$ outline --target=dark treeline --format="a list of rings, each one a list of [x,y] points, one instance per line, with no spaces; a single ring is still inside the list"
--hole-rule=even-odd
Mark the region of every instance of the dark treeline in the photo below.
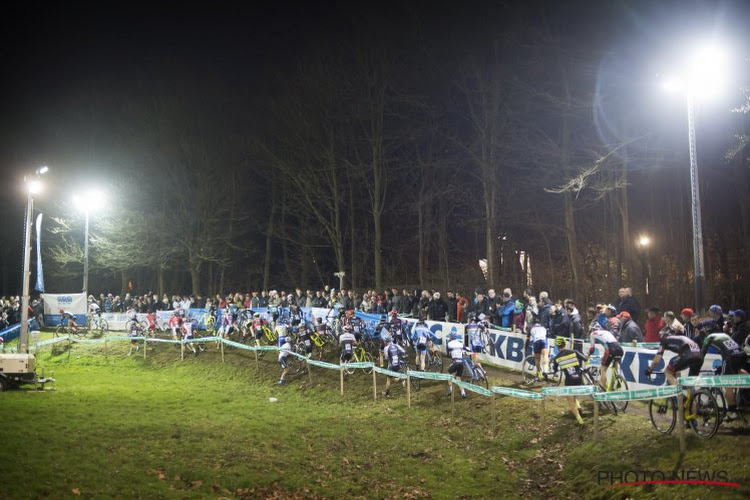
[[[322,36],[295,48],[282,62],[228,77],[218,66],[211,71],[185,71],[179,57],[156,56],[127,77],[103,76],[65,94],[46,127],[57,163],[107,166],[86,170],[87,179],[108,188],[109,206],[92,211],[90,291],[123,291],[131,280],[138,291],[210,293],[339,283],[333,274],[344,270],[346,288],[405,286],[425,288],[543,288],[556,297],[573,297],[580,303],[615,299],[617,288],[629,284],[643,299],[647,272],[650,267],[650,303],[673,307],[692,304],[692,241],[685,111],[658,93],[656,79],[637,64],[642,45],[624,43],[636,32],[610,33],[605,22],[593,29],[578,11],[553,13],[540,6],[498,12],[486,5],[486,10],[456,17],[447,29],[447,18],[408,8],[384,16],[373,12],[353,17],[351,34]],[[725,105],[697,134],[714,142],[699,151],[709,301],[727,304],[746,304],[750,290],[744,273],[750,266],[750,211],[748,154],[734,137],[748,122]],[[83,223],[64,197],[48,197],[37,204],[47,215],[44,251],[48,291],[67,291],[81,288]],[[3,292],[17,289],[16,247],[3,247]],[[641,233],[652,237],[648,249],[636,244]]]

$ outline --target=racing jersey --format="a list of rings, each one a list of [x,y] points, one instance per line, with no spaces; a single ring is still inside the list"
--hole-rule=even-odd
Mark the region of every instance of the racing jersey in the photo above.
[[[457,339],[453,339],[448,342],[447,346],[448,352],[451,358],[454,363],[463,363],[463,358],[464,346],[462,342]]]
[[[383,350],[384,355],[388,362],[389,366],[394,367],[399,366],[400,361],[400,357],[406,354],[404,349],[396,343],[389,343]]]
[[[590,339],[590,346],[593,347],[598,343],[604,346],[605,349],[609,349],[609,345],[612,344],[618,343],[618,342],[614,335],[610,331],[603,329],[596,329],[591,332]]]
[[[474,322],[471,322],[465,326],[465,331],[468,336],[469,342],[471,346],[479,347],[483,347],[483,333],[485,328],[483,324]]]
[[[553,360],[554,368],[559,370],[565,375],[566,385],[573,385],[568,383],[570,382],[577,381],[581,376],[581,368],[585,360],[584,356],[577,351],[576,351],[565,348],[560,350]]]
[[[700,354],[700,347],[693,340],[681,335],[677,335],[673,336],[667,336],[663,338],[660,343],[660,349],[658,354],[663,355],[666,349],[681,356],[691,354],[689,353]]]
[[[349,332],[345,332],[340,336],[339,341],[341,348],[341,354],[349,353],[353,353],[353,347],[356,342],[356,338],[353,334]]]
[[[129,320],[134,320],[134,322],[137,318],[137,314],[135,309],[133,308],[131,308],[126,311],[126,315]]]
[[[310,331],[306,328],[301,328],[299,331],[298,336],[298,340],[303,343],[306,347],[311,347],[311,335]]]
[[[303,312],[298,309],[291,309],[290,312],[290,321],[291,325],[296,326],[296,325],[301,323],[303,319],[303,314],[301,313]]]
[[[362,334],[364,330],[365,325],[361,318],[355,316],[349,320],[349,324],[352,328],[354,334],[357,336]]]
[[[97,315],[101,313],[101,309],[99,305],[95,302],[91,302],[88,307],[88,309],[89,313],[93,315]]]
[[[414,337],[416,345],[426,345],[431,338],[432,334],[426,325],[421,323],[417,323],[414,329]]]
[[[263,324],[263,320],[260,318],[254,318],[251,323],[251,327],[253,331],[257,331],[262,329]]]
[[[174,315],[170,317],[169,322],[169,326],[173,328],[178,327],[181,325],[182,319],[181,317]]]
[[[544,326],[540,325],[536,325],[531,328],[529,334],[532,342],[541,341],[546,341],[547,335],[547,330]]]
[[[734,356],[742,355],[745,353],[742,349],[729,335],[722,333],[714,333],[707,336],[703,342],[701,353],[704,357],[708,349],[712,346],[719,350],[723,359],[726,360]]]
[[[279,345],[281,350],[279,351],[278,360],[282,361],[288,356],[291,349],[291,345],[288,337],[283,338],[283,343],[281,343],[281,338]]]
[[[188,321],[187,321],[183,323],[182,327],[184,332],[184,336],[187,338],[191,338],[193,335],[193,326],[192,322]]]
[[[401,339],[403,335],[403,324],[401,318],[396,317],[391,320],[388,327],[391,334],[394,339]]]

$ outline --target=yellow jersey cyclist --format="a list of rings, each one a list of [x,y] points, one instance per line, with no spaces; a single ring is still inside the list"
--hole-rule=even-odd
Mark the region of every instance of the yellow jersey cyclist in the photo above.
[[[616,358],[622,358],[624,351],[615,337],[611,332],[603,328],[599,327],[591,331],[590,339],[589,355],[593,354],[598,343],[604,347],[604,353],[601,359],[601,372],[600,383],[602,387],[607,387],[607,372],[609,367]]]
[[[565,380],[565,386],[578,386],[583,385],[582,368],[587,359],[582,353],[571,349],[566,349],[566,339],[563,337],[556,337],[555,344],[559,351],[552,361],[554,368],[560,370],[564,376]],[[567,396],[570,410],[580,425],[584,423],[579,411],[580,405],[575,396]]]

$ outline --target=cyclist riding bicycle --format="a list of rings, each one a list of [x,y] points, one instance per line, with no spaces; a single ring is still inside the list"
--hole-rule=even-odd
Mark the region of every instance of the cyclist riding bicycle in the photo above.
[[[382,315],[380,321],[376,327],[375,331],[376,335],[380,339],[379,354],[379,366],[382,367],[384,363],[384,355],[383,353],[387,343],[392,340],[391,335],[389,329],[389,325],[386,320],[386,315]]]
[[[548,357],[549,353],[547,333],[547,329],[540,324],[540,319],[538,315],[532,313],[532,326],[527,335],[524,350],[531,343],[534,356],[537,377],[540,381],[548,371]]]
[[[312,354],[313,350],[313,344],[310,331],[306,323],[303,322],[299,325],[298,336],[297,335],[298,341],[302,345],[304,352],[308,356]]]
[[[304,321],[304,317],[303,313],[300,309],[296,303],[292,303],[290,309],[289,315],[290,325],[293,327],[295,327]]]
[[[169,320],[169,326],[172,332],[172,337],[175,341],[178,339],[182,329],[182,325],[183,319],[180,314],[180,310],[175,310]]]
[[[74,334],[78,334],[78,326],[75,317],[73,313],[60,308],[59,313],[61,316],[61,325],[67,325],[67,327],[71,329]]]
[[[600,369],[601,373],[600,382],[602,387],[606,387],[607,375],[608,368],[616,358],[622,358],[624,351],[615,337],[611,332],[602,328],[597,328],[591,331],[590,340],[589,355],[593,354],[596,348],[597,343],[602,345],[604,349],[604,353],[601,359],[601,365]]]
[[[188,320],[183,322],[182,327],[182,338],[185,342],[187,346],[191,349],[195,356],[199,353],[191,341],[193,340],[194,336],[194,330],[193,326],[194,326],[192,322]]]
[[[279,364],[282,369],[282,373],[278,385],[286,385],[285,377],[288,373],[289,369],[287,362],[287,359],[292,349],[291,344],[291,338],[286,335],[286,330],[284,330],[285,336],[283,337],[279,336],[279,345],[280,349],[278,359]]]
[[[718,332],[709,335],[704,339],[701,351],[701,356],[704,357],[710,348],[714,347],[720,352],[722,359],[721,375],[730,375],[739,374],[745,364],[747,356],[741,347],[728,335],[724,333]],[[735,389],[726,388],[726,398],[728,407],[728,411],[736,412],[736,396]]]
[[[485,326],[481,320],[476,315],[472,315],[469,323],[464,327],[465,335],[468,339],[470,347],[472,360],[476,366],[481,366],[478,359],[480,353],[482,353],[484,349],[484,340]]]
[[[260,341],[264,334],[263,330],[263,326],[268,324],[265,320],[261,318],[261,314],[257,312],[253,314],[253,319],[251,323],[250,328],[253,333],[255,340],[256,345],[260,345]]]
[[[421,315],[414,328],[412,335],[416,349],[416,355],[415,364],[419,367],[421,371],[425,371],[426,354],[429,349],[434,355],[436,350],[433,341],[436,337],[430,330],[426,324],[424,319]]]
[[[392,340],[402,347],[404,344],[404,328],[403,321],[398,317],[398,313],[395,309],[390,312],[391,317],[390,322],[388,327]]]
[[[555,340],[555,344],[558,349],[558,353],[552,361],[554,369],[562,372],[565,378],[565,386],[579,386],[583,384],[582,367],[587,359],[582,353],[571,349],[566,349],[566,339],[558,336]],[[570,410],[580,425],[584,423],[579,411],[580,405],[575,396],[567,396]]]
[[[351,326],[354,335],[358,342],[362,340],[362,337],[366,327],[364,321],[360,318],[356,316],[352,316],[349,320],[348,324]]]
[[[351,361],[354,352],[354,348],[358,343],[352,331],[351,327],[347,325],[344,328],[343,332],[339,338],[339,343],[341,347],[340,362],[344,363],[345,362]]]
[[[692,340],[684,336],[678,335],[663,335],[660,344],[660,349],[645,372],[646,376],[650,376],[655,367],[660,363],[663,357],[663,353],[667,350],[677,354],[675,357],[671,358],[665,371],[666,378],[669,385],[677,385],[676,373],[689,367],[689,376],[695,376],[699,375],[703,360],[700,347]]]
[[[88,310],[89,316],[94,317],[92,316],[97,316],[101,317],[101,309],[98,303],[91,298],[88,306]]]
[[[447,345],[448,353],[451,359],[452,363],[447,373],[454,375],[460,379],[463,375],[464,363],[463,359],[465,348],[463,342],[459,338],[459,333],[451,333],[449,336],[449,341]],[[447,395],[450,396],[453,391],[453,384],[451,380],[449,380],[449,391]],[[461,387],[460,390],[462,398],[466,398],[465,388]]]
[[[388,362],[387,369],[394,372],[400,372],[401,368],[401,364],[400,362],[402,357],[406,356],[406,352],[403,347],[392,341],[389,337],[385,342],[385,346],[382,351],[382,354]],[[390,395],[391,377],[387,377],[386,386],[384,393],[385,397]],[[402,383],[406,383],[403,380]]]
[[[228,306],[223,309],[220,325],[217,331],[218,336],[224,338],[228,337],[234,330],[234,319],[231,310],[232,309]]]

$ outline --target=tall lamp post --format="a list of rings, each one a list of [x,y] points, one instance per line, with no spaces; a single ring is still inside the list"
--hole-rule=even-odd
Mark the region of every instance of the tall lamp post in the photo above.
[[[42,188],[40,176],[48,172],[48,166],[39,167],[35,172],[34,177],[30,178],[24,177],[24,181],[27,192],[27,203],[24,232],[24,252],[21,315],[21,319],[18,349],[18,353],[28,353],[29,335],[28,324],[30,265],[30,255],[31,251],[30,242],[30,238],[32,229],[33,209],[33,195],[41,192]]]
[[[722,79],[726,73],[726,58],[724,52],[715,47],[709,45],[696,51],[682,69],[678,78],[670,78],[664,81],[665,89],[672,92],[684,92],[687,104],[691,195],[691,212],[693,236],[693,260],[695,304],[696,312],[702,314],[705,310],[705,288],[706,282],[704,266],[704,259],[700,202],[700,195],[696,148],[694,103],[697,97],[716,93],[721,87]]]
[[[74,205],[80,210],[84,212],[85,218],[84,253],[84,268],[83,285],[82,290],[85,296],[88,297],[89,254],[89,218],[91,210],[102,206],[103,194],[99,189],[94,188],[90,188],[81,195],[75,195],[73,198]]]
[[[643,252],[645,273],[645,291],[646,303],[650,305],[650,290],[651,270],[649,250],[651,242],[651,238],[647,235],[641,235],[638,240],[638,245]]]

